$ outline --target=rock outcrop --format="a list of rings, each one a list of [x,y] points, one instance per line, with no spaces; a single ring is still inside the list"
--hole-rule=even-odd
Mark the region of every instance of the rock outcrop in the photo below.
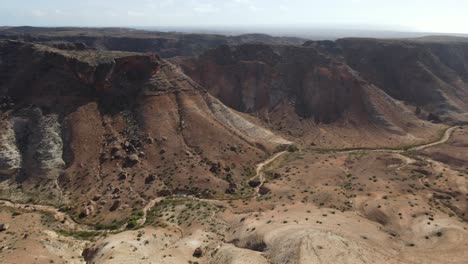
[[[12,175],[16,173],[21,167],[21,155],[17,146],[16,141],[16,136],[14,130],[13,125],[10,119],[7,116],[2,118],[0,125],[0,175]]]
[[[50,180],[57,180],[65,167],[65,163],[63,159],[63,144],[61,132],[61,126],[56,114],[43,115],[42,111],[38,108],[34,108],[29,111],[28,120],[28,125],[26,133],[20,133],[22,138],[21,139],[25,145],[19,147],[25,150],[24,151],[23,162],[24,160],[25,173]]]

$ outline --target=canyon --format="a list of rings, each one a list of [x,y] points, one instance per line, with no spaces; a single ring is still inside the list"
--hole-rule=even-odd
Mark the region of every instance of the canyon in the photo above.
[[[468,39],[453,37],[428,37],[409,39],[371,39],[349,38],[332,41],[320,41],[255,34],[235,36],[154,32],[128,29],[106,29],[5,27],[0,30],[0,221],[9,225],[0,232],[0,262],[13,263],[273,263],[465,263],[468,250],[468,166]]]

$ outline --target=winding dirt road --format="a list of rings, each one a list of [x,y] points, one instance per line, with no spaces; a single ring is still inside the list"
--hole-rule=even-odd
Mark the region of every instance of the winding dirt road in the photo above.
[[[249,181],[256,179],[258,177],[260,184],[256,187],[255,188],[255,195],[253,195],[252,199],[260,196],[260,192],[259,194],[260,189],[264,184],[265,183],[265,179],[263,171],[264,171],[264,167],[270,164],[280,157],[281,156],[287,153],[289,151],[283,151],[273,155],[273,156],[266,160],[258,164],[257,163],[256,171],[256,175],[252,177]]]
[[[416,151],[423,150],[427,148],[442,144],[448,141],[451,137],[455,131],[455,130],[459,128],[461,126],[452,126],[445,131],[442,137],[438,140],[434,142],[424,144],[416,146],[409,148],[396,149],[382,148],[362,148],[338,150],[329,150],[330,152],[341,153],[353,153],[363,151],[378,152],[399,153],[403,153],[409,151]],[[319,150],[323,152],[325,150]]]
[[[17,203],[6,199],[0,199],[0,206],[3,206],[22,210],[34,212],[36,211],[40,211],[52,214],[56,220],[61,222],[71,229],[74,229],[78,227],[85,227],[73,220],[70,216],[53,206],[44,205],[30,204]]]
[[[444,134],[440,140],[435,142],[419,146],[414,147],[409,149],[411,151],[416,151],[421,150],[438,145],[447,142],[451,137],[455,131],[457,129],[461,127],[459,126],[452,126],[445,131]]]
[[[143,225],[146,223],[147,219],[147,215],[148,211],[152,209],[155,205],[164,199],[166,197],[157,197],[157,198],[150,200],[147,205],[143,208],[143,214],[142,218],[139,219],[138,222],[139,225]]]

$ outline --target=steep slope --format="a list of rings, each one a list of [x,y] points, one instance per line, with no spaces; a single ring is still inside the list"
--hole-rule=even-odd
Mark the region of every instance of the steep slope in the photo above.
[[[468,43],[462,39],[429,39],[401,40],[350,39],[337,40],[336,44],[339,48],[347,63],[356,70],[360,72],[364,78],[377,85],[392,97],[415,105],[439,115],[453,119],[466,121],[468,117],[464,113],[468,111]]]
[[[407,105],[393,98],[374,83],[366,80],[358,71],[348,65],[343,58],[333,53],[331,49],[327,50],[310,45],[302,47],[283,45],[257,44],[247,44],[238,46],[223,46],[209,51],[197,58],[176,58],[170,59],[182,67],[185,72],[225,104],[239,111],[258,115],[271,128],[297,140],[301,140],[307,145],[316,145],[330,147],[366,147],[379,146],[394,147],[421,142],[435,136],[440,127],[420,119],[414,114],[416,107]]]
[[[71,206],[77,216],[99,222],[130,215],[133,211],[143,207],[151,198],[177,193],[208,197],[247,195],[250,190],[243,185],[253,171],[254,165],[272,152],[277,146],[290,143],[267,130],[251,123],[232,110],[224,106],[171,64],[153,55],[117,52],[77,51],[62,51],[45,46],[8,41],[0,43],[0,88],[3,104],[2,114],[0,168],[2,174],[12,182],[21,181],[23,190],[34,194],[37,200],[53,200]]]

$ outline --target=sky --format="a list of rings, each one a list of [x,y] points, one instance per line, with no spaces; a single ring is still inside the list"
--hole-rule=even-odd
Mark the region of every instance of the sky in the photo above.
[[[468,1],[464,0],[72,0],[0,0],[0,26],[18,26],[22,25],[37,26],[131,27],[211,27],[215,28],[232,27],[270,26],[354,29],[452,33],[468,33]]]

